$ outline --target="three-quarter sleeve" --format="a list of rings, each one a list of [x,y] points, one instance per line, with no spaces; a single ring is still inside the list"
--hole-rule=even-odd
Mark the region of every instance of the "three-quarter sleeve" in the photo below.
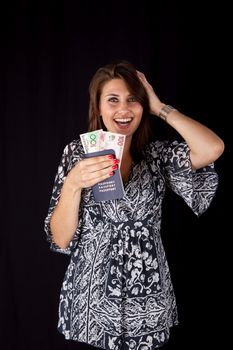
[[[54,242],[50,226],[51,217],[58,202],[60,197],[61,191],[65,178],[67,174],[71,169],[75,163],[81,159],[81,156],[78,149],[78,142],[73,141],[64,148],[63,152],[54,182],[52,193],[49,206],[48,213],[45,219],[44,224],[44,228],[46,235],[47,240],[50,245],[50,249],[57,252],[69,255],[73,252],[77,244],[79,238],[80,232],[81,222],[81,218],[79,218],[79,224],[77,229],[74,235],[67,248],[61,248]]]
[[[207,166],[197,170],[193,170],[192,167],[190,157],[190,150],[188,144],[185,142],[172,141],[174,142],[158,142],[152,143],[150,148],[153,161],[154,161],[154,166],[159,167],[161,173],[167,186],[171,188],[175,193],[182,197],[187,204],[197,216],[199,216],[206,211],[215,195],[218,185],[218,176],[213,163],[212,163]]]

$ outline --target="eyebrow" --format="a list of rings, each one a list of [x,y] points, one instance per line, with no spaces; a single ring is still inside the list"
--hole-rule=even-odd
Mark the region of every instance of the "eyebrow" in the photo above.
[[[113,93],[109,93],[105,95],[106,97],[109,96],[120,96],[117,94]]]
[[[111,96],[115,97],[119,97],[121,95],[114,93],[108,93],[104,96],[107,97]],[[130,96],[134,96],[131,94],[129,94],[128,97]]]

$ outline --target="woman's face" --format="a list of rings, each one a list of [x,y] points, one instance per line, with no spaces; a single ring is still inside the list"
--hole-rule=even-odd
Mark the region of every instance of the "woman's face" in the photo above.
[[[102,117],[103,122],[107,130],[111,132],[123,134],[129,137],[131,137],[138,127],[140,123],[142,116],[143,112],[143,108],[141,104],[137,101],[135,97],[131,95],[124,80],[120,79],[112,79],[103,86],[100,98],[99,110]]]

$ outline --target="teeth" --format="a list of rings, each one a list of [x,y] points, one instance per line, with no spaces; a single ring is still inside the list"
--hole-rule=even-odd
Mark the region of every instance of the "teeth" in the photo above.
[[[114,120],[117,122],[123,122],[124,123],[132,121],[133,118],[124,118],[126,119],[120,118],[115,118]]]

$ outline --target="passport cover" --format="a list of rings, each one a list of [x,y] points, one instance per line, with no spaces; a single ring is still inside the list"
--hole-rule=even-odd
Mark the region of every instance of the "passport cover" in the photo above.
[[[109,200],[118,199],[122,198],[124,195],[124,189],[121,175],[119,170],[118,168],[114,171],[114,175],[98,183],[92,187],[94,198],[96,202]],[[115,151],[112,149],[107,149],[109,150],[104,150],[96,152],[88,153],[84,154],[84,158],[88,158],[98,156],[112,154],[115,156]]]

